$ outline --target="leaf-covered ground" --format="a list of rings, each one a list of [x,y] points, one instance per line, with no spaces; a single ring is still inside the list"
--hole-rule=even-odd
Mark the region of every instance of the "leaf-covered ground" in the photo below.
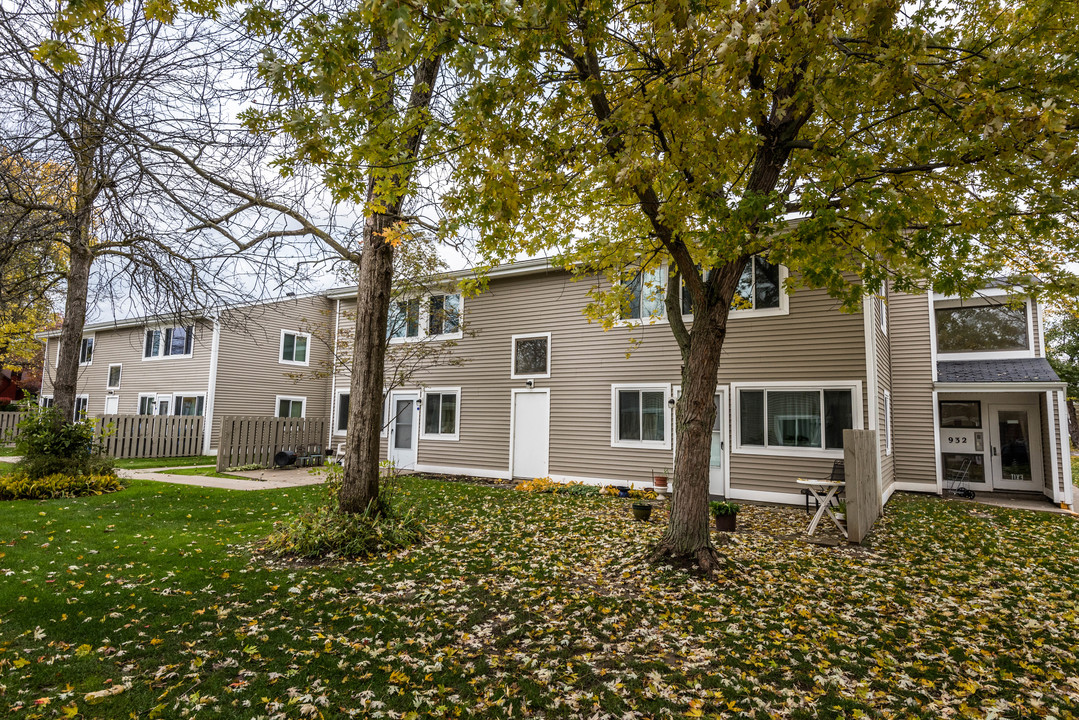
[[[1072,517],[992,508],[928,498],[896,497],[868,548],[820,547],[790,538],[804,530],[807,517],[798,510],[747,507],[739,517],[741,531],[725,549],[731,570],[713,582],[645,564],[640,556],[663,526],[633,522],[625,500],[537,495],[458,483],[410,479],[404,487],[431,518],[429,541],[391,559],[317,567],[272,565],[252,551],[274,521],[315,498],[320,489],[233,492],[138,482],[119,494],[77,501],[0,504],[0,716],[114,718],[492,717],[583,718],[742,717],[1075,717],[1079,707],[1078,522]]]

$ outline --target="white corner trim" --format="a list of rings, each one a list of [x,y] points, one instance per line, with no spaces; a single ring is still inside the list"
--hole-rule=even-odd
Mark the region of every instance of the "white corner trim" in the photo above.
[[[538,333],[516,334],[511,336],[510,379],[548,379],[551,377],[552,355],[552,335],[549,331],[544,333]],[[534,339],[536,338],[545,338],[547,342],[546,372],[537,374],[520,374],[516,372],[516,345],[518,340]]]
[[[1057,418],[1057,410],[1053,391],[1046,391],[1045,396],[1047,417],[1046,422],[1049,437],[1051,482],[1051,499],[1058,504],[1062,501],[1063,488],[1061,487],[1060,456],[1058,449],[1057,432],[1059,425]],[[1043,495],[1045,489],[1043,477]]]
[[[875,312],[879,302],[878,297],[873,295],[870,302],[863,301],[863,311],[865,354],[866,360],[866,387],[867,399],[866,408],[868,423],[868,429],[877,432],[875,440],[875,456],[876,472],[878,480],[878,490],[882,490],[883,478],[883,464],[879,423],[879,386],[877,354],[879,349],[876,339],[877,318]]]
[[[927,307],[928,311],[930,351],[931,373],[932,379],[935,384],[938,380],[937,333],[935,318],[934,297],[931,292],[927,294]],[[934,396],[934,405],[937,399]],[[933,431],[936,432],[936,427]]]
[[[934,464],[936,476],[936,494],[942,494],[943,490],[943,475],[940,440],[940,427],[938,391],[934,390],[932,393],[932,408],[933,426],[932,431],[934,455]]]
[[[330,399],[331,403],[330,414],[330,421],[328,429],[327,443],[327,447],[332,446],[336,427],[337,397],[337,386],[336,388],[338,362],[337,357],[337,353],[339,337],[339,328],[341,300],[337,298],[336,305],[334,323],[334,331],[330,346],[331,358],[331,388]]]
[[[219,318],[215,316],[213,323],[210,360],[204,411],[204,432],[203,445],[204,453],[210,445],[214,416],[214,409],[220,348],[221,325]],[[145,343],[145,333],[143,333],[143,343]]]

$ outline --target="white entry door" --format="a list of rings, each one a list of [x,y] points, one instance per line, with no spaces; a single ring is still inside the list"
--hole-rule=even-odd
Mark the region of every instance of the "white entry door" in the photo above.
[[[113,415],[118,414],[118,407],[119,397],[116,395],[110,395],[105,397],[104,414],[107,415]]]
[[[511,473],[513,478],[535,478],[546,477],[549,473],[549,450],[550,398],[549,389],[541,390],[512,390],[513,409],[511,445]]]
[[[720,390],[714,396],[716,416],[711,437],[709,495],[721,495],[725,497],[728,492],[727,482],[726,443],[727,405],[725,390]]]
[[[170,415],[172,396],[170,395],[157,394],[156,399],[156,404],[154,414],[159,415]]]
[[[1043,490],[1042,453],[1039,412],[1037,406],[1011,405],[991,405],[989,409],[990,451],[990,463],[993,487],[998,489],[1039,491]]]
[[[419,401],[419,394],[414,392],[404,393],[395,392],[390,394],[389,405],[392,416],[389,424],[388,457],[398,470],[410,470],[415,468],[417,460],[417,441],[418,437],[417,408]]]

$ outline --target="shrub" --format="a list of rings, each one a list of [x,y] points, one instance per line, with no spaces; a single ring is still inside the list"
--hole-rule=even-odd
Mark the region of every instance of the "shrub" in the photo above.
[[[336,466],[327,466],[322,472],[327,478],[324,487],[325,496],[314,508],[302,511],[289,520],[278,524],[267,540],[266,547],[276,554],[305,558],[338,557],[354,558],[367,557],[412,545],[423,537],[423,523],[413,507],[405,505],[398,496],[398,487],[395,477],[381,483],[378,501],[362,513],[348,514],[340,511],[338,497],[342,469]]]
[[[651,489],[637,489],[632,487],[628,489],[628,497],[636,499],[655,499],[659,496]],[[618,486],[608,485],[602,488],[601,492],[604,496],[611,497],[620,497],[620,492]]]
[[[91,421],[71,423],[64,422],[57,409],[31,407],[19,425],[19,434],[15,441],[17,452],[23,457],[16,465],[17,473],[34,480],[54,475],[79,476],[99,476],[115,474],[113,460],[101,453],[100,445],[95,441],[94,427]]]
[[[600,489],[596,486],[590,485],[577,481],[572,481],[564,483],[554,481],[548,477],[543,477],[521,482],[516,485],[515,489],[523,492],[561,494],[582,496],[598,494]]]
[[[75,476],[60,474],[55,474],[35,479],[21,473],[5,477],[0,477],[0,500],[13,500],[28,499],[32,500],[81,497],[99,495],[115,492],[123,489],[124,483],[114,475],[97,475]]]
[[[713,517],[718,517],[730,515],[736,515],[740,510],[740,505],[726,501],[712,501],[709,506],[710,512]]]

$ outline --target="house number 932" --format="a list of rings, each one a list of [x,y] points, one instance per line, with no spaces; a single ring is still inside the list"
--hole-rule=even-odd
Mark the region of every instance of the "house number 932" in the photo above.
[[[968,444],[968,438],[964,436],[947,436],[947,442],[950,444]]]

